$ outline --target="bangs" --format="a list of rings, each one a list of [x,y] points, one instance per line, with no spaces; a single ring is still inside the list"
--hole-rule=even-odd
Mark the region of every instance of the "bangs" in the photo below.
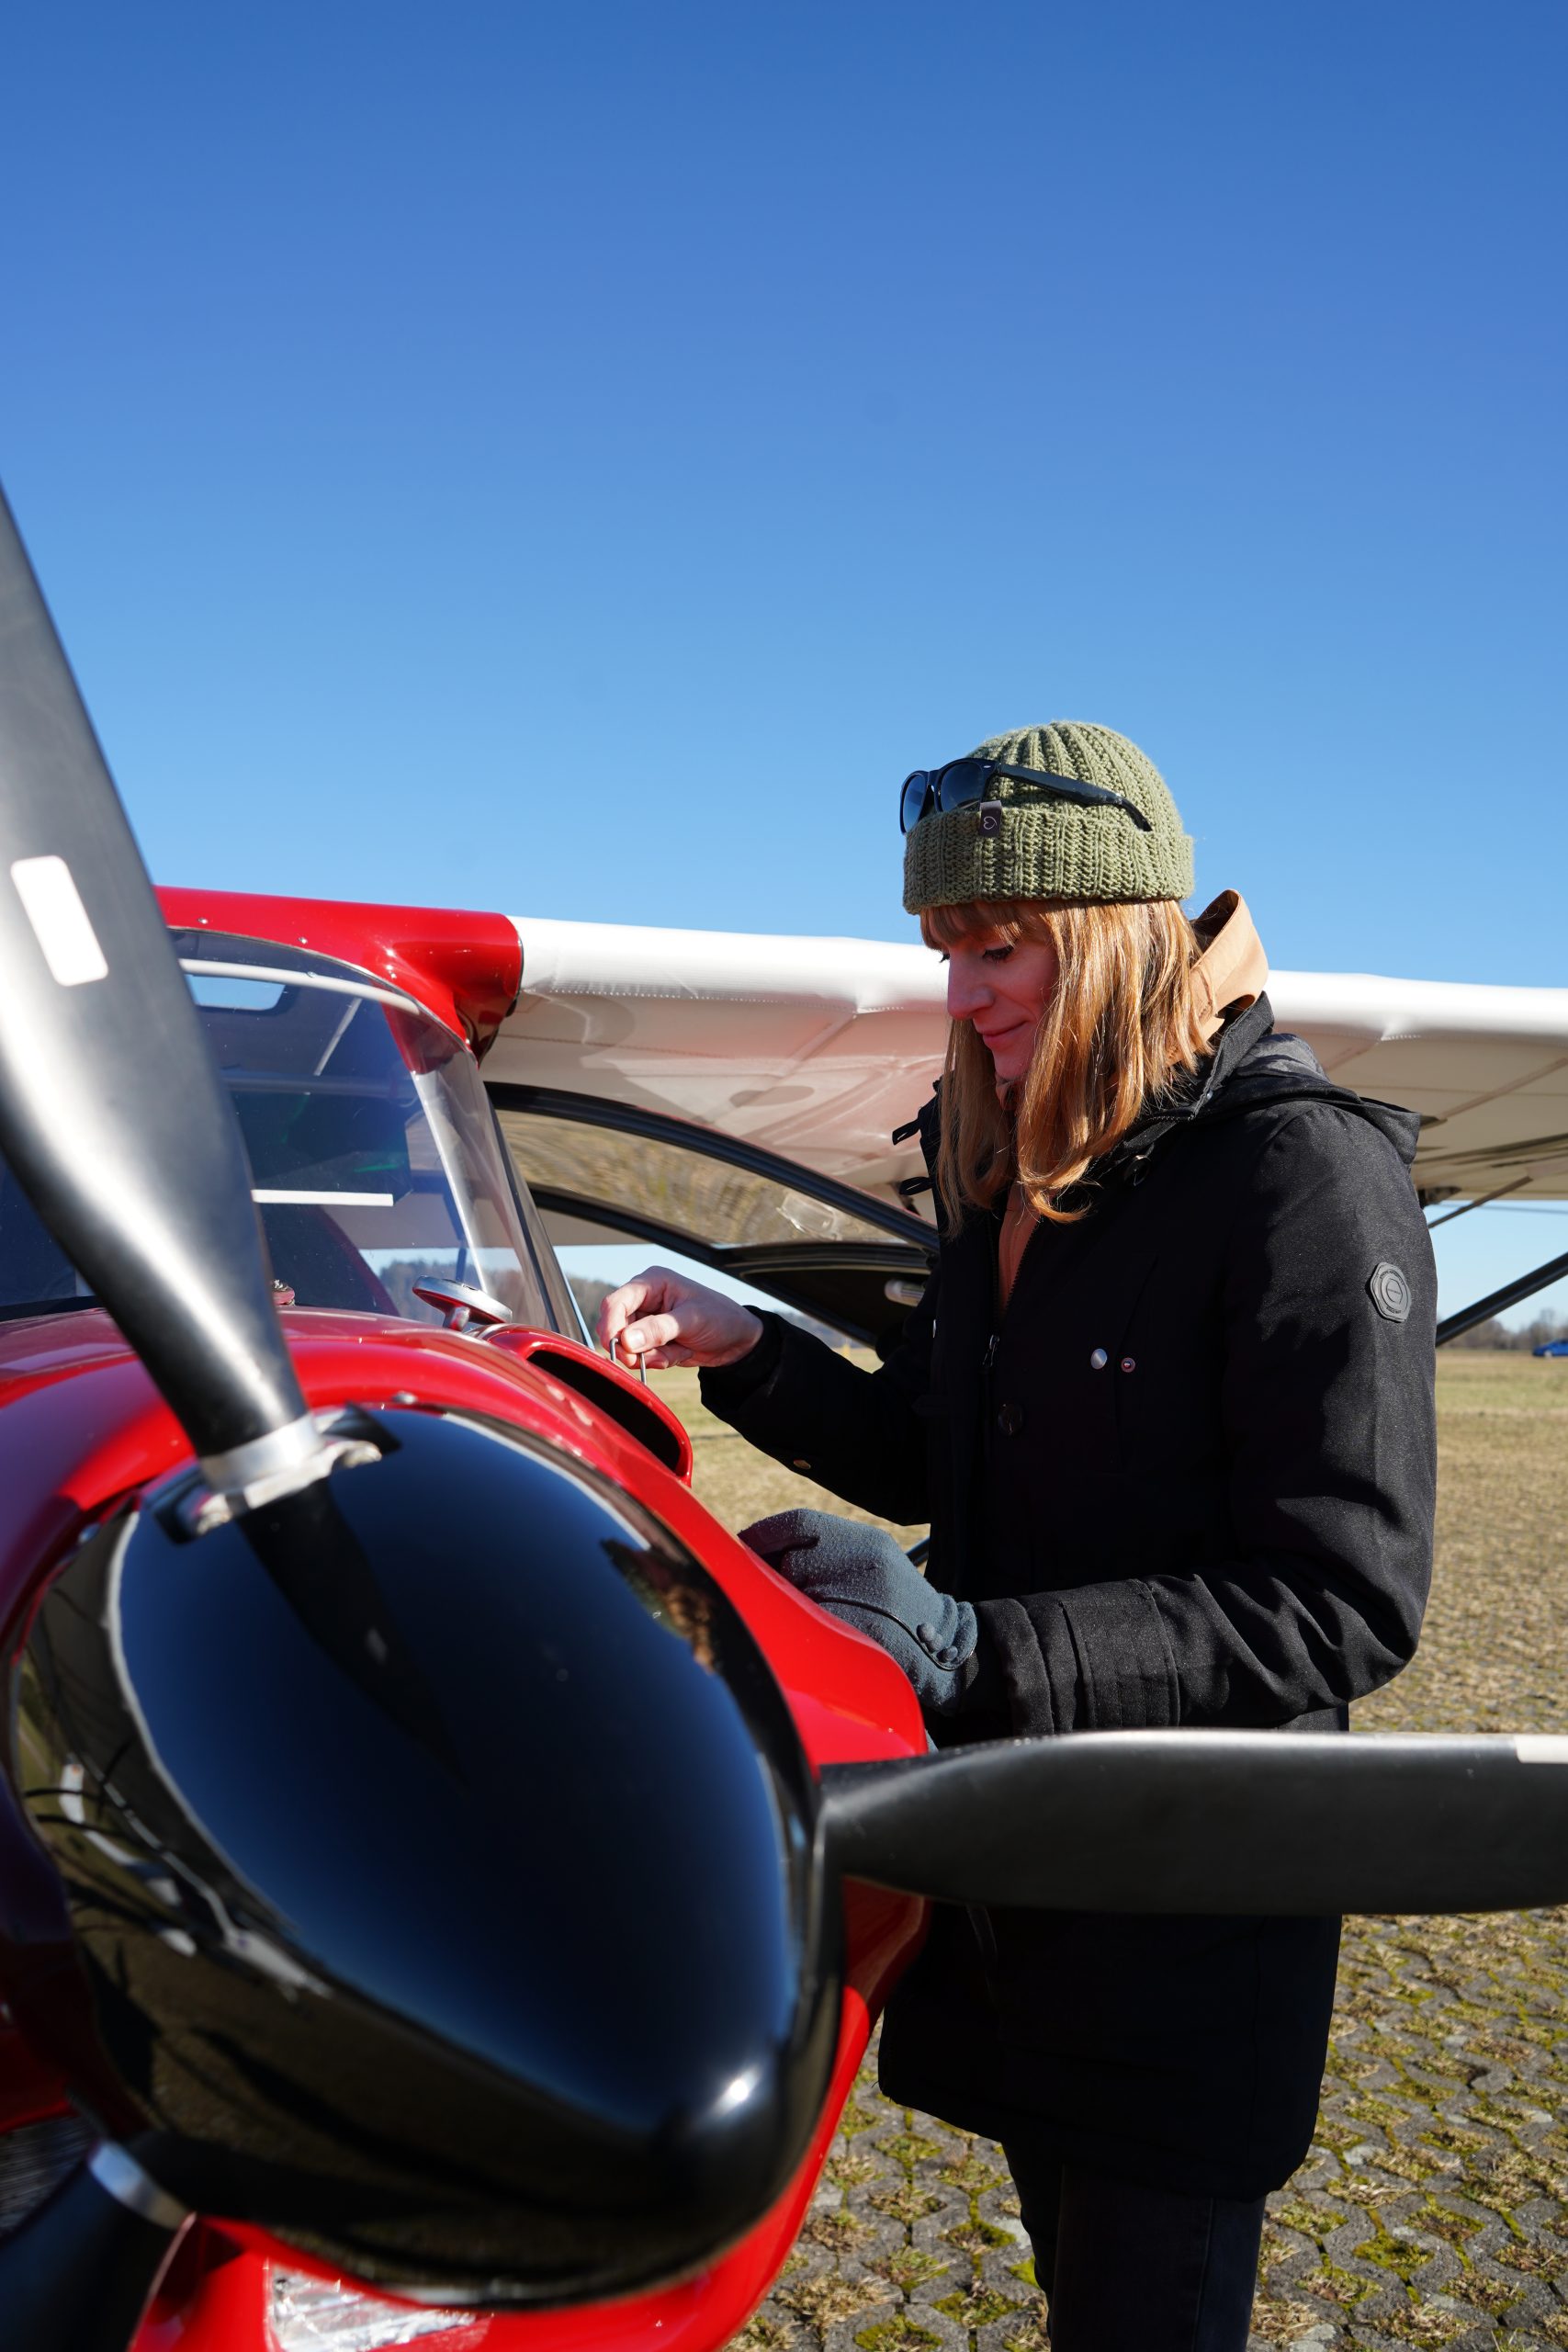
[[[1054,941],[1056,933],[1051,917],[1068,901],[1010,899],[932,907],[922,910],[919,919],[922,935],[928,946],[946,952],[981,937],[998,938],[1011,944],[1025,940]]]

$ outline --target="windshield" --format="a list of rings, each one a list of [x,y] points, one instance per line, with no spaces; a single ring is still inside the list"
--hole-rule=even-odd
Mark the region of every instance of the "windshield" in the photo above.
[[[215,1060],[239,1116],[280,1305],[360,1310],[440,1323],[441,1310],[413,1297],[415,1283],[445,1276],[486,1291],[517,1320],[554,1329],[576,1328],[536,1215],[513,1182],[473,1057],[457,1037],[407,998],[344,966],[260,943],[184,932],[175,936]],[[86,1290],[0,1161],[0,1317],[92,1303]]]

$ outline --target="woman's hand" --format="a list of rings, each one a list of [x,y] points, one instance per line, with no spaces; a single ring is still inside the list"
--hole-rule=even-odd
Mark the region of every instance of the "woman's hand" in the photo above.
[[[714,1367],[733,1363],[750,1352],[764,1329],[758,1317],[736,1300],[656,1265],[609,1294],[601,1306],[597,1326],[598,1340],[615,1361],[635,1369],[639,1361],[650,1369],[689,1365]]]
[[[886,1650],[910,1680],[923,1706],[944,1715],[958,1711],[970,1678],[965,1671],[977,1648],[980,1628],[973,1607],[933,1589],[888,1532],[874,1526],[808,1509],[795,1509],[771,1516],[742,1530],[739,1538],[802,1593]]]

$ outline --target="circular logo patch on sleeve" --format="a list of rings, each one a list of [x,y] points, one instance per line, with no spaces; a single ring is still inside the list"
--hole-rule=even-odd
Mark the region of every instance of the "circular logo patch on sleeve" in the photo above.
[[[1368,1292],[1378,1312],[1387,1319],[1402,1323],[1408,1318],[1412,1303],[1411,1288],[1402,1271],[1391,1261],[1380,1261],[1373,1269],[1367,1282]]]

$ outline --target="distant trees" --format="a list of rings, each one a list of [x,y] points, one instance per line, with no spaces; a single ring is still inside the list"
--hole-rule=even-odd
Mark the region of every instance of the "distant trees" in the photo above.
[[[594,1330],[599,1308],[604,1299],[616,1285],[612,1283],[575,1272],[568,1272],[567,1280],[590,1332]]]
[[[1474,1350],[1499,1350],[1526,1352],[1545,1342],[1568,1337],[1568,1319],[1542,1315],[1523,1327],[1510,1328],[1495,1317],[1474,1328],[1450,1343],[1456,1348]]]

